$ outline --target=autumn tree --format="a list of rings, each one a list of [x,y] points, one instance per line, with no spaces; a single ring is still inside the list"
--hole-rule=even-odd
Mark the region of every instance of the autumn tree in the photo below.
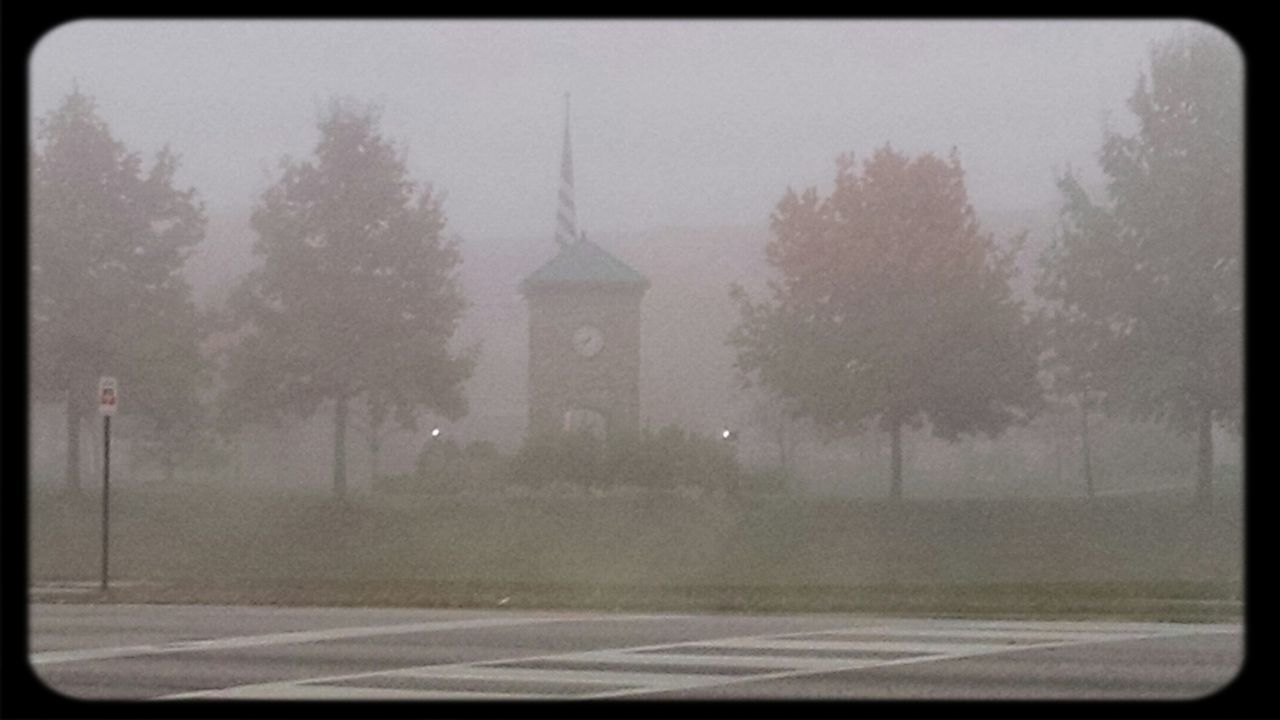
[[[204,330],[182,270],[187,257],[204,235],[205,217],[194,190],[173,187],[178,158],[165,147],[145,171],[141,158],[115,139],[91,97],[75,88],[58,108],[38,120],[32,152],[30,224],[31,269],[31,380],[35,399],[66,404],[66,487],[75,492],[80,484],[80,425],[91,414],[99,375],[117,376],[122,388],[121,419],[132,422],[139,438],[157,443],[160,455],[170,461],[199,441],[206,417],[198,395],[209,379],[209,367],[198,346]]]
[[[1243,405],[1242,247],[1243,135],[1241,56],[1229,39],[1216,31],[1203,30],[1174,37],[1152,46],[1150,73],[1141,75],[1128,104],[1137,125],[1132,135],[1108,129],[1099,158],[1107,183],[1098,201],[1071,170],[1058,181],[1063,198],[1061,229],[1043,258],[1038,290],[1052,307],[1052,324],[1058,332],[1053,348],[1067,383],[1078,392],[1098,391],[1108,409],[1135,419],[1155,420],[1198,437],[1197,496],[1202,504],[1211,501],[1214,422],[1238,429]]]
[[[319,122],[320,139],[312,160],[282,159],[280,179],[260,197],[250,222],[258,237],[253,250],[263,261],[236,289],[228,307],[241,336],[228,358],[228,388],[222,402],[223,418],[235,424],[274,418],[281,412],[309,418],[325,403],[332,402],[335,429],[333,479],[335,495],[343,497],[346,486],[345,440],[350,402],[363,397],[375,422],[388,417],[410,428],[423,408],[456,418],[467,410],[461,386],[475,364],[472,350],[454,351],[449,346],[466,305],[455,272],[462,259],[455,243],[444,238],[445,216],[430,186],[420,188],[409,178],[404,158],[380,132],[378,110],[335,99]]]
[[[873,420],[890,435],[893,499],[902,497],[902,428],[921,427],[927,420],[936,436],[953,440],[966,433],[982,432],[993,436],[1036,410],[1042,398],[1037,376],[1038,336],[1010,288],[1015,251],[999,249],[991,235],[983,233],[969,203],[957,154],[945,161],[929,153],[912,159],[886,146],[875,152],[858,173],[851,155],[839,158],[833,193],[824,199],[813,188],[798,194],[788,190],[771,218],[774,237],[765,248],[768,261],[781,277],[770,282],[770,298],[754,302],[739,286],[732,289],[743,318],[729,340],[737,349],[737,367],[769,391],[788,399],[800,414],[829,429],[853,434]]]

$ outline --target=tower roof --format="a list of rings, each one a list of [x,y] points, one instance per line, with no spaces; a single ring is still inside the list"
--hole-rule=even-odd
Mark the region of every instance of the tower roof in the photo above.
[[[642,290],[650,286],[647,278],[599,246],[583,237],[574,243],[562,246],[557,254],[522,281],[521,290],[526,293],[531,290],[579,287],[631,287]]]

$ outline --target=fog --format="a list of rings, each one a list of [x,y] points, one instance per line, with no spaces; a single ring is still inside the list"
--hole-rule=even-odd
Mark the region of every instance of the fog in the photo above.
[[[890,581],[1239,581],[1240,434],[1220,425],[1211,429],[1226,506],[1179,536],[1183,502],[1195,488],[1196,440],[1160,423],[1097,415],[1091,459],[1098,498],[1124,498],[1069,528],[1054,504],[1083,498],[1081,441],[1071,403],[1058,404],[996,438],[966,436],[954,444],[908,427],[904,450],[906,496],[916,500],[1042,503],[1028,507],[949,505],[873,519],[890,483],[890,445],[878,428],[848,437],[797,421],[781,446],[776,428],[752,416],[758,393],[744,387],[728,337],[741,316],[728,291],[734,282],[761,298],[772,271],[765,256],[772,214],[788,189],[833,192],[837,156],[851,151],[859,164],[887,144],[902,154],[959,158],[976,219],[1003,249],[1025,233],[1012,283],[1016,295],[1036,307],[1033,275],[1060,222],[1059,177],[1069,168],[1092,193],[1106,185],[1098,160],[1105,130],[1135,131],[1127,106],[1156,42],[1204,25],[1185,21],[427,21],[82,21],[57,27],[30,53],[31,128],[77,87],[90,96],[117,140],[146,159],[167,145],[181,158],[174,184],[195,189],[208,217],[207,231],[183,269],[203,310],[222,310],[234,285],[260,264],[249,214],[280,175],[281,157],[309,158],[321,136],[316,123],[333,97],[380,107],[380,131],[400,148],[412,179],[435,188],[462,258],[458,276],[469,306],[451,346],[480,348],[473,374],[463,385],[469,412],[456,420],[425,412],[416,431],[388,431],[373,471],[364,410],[353,406],[346,458],[352,489],[371,514],[335,520],[331,508],[288,498],[322,496],[332,485],[334,410],[238,433],[215,457],[190,460],[170,479],[135,453],[126,420],[113,441],[113,482],[136,495],[124,500],[128,575],[196,577],[212,567],[242,577],[445,578],[494,582],[695,583],[703,572],[724,582],[875,584]],[[734,429],[733,459],[763,478],[783,466],[784,478],[744,509],[710,490],[648,500],[547,483],[530,489],[501,486],[502,470],[442,492],[407,493],[403,502],[383,490],[421,474],[432,427],[463,447],[490,444],[504,457],[520,452],[529,421],[530,315],[519,282],[556,255],[555,228],[567,92],[570,96],[576,227],[650,281],[640,310],[639,425],[650,432],[674,425],[701,436]],[[89,509],[40,499],[34,573],[75,576],[88,540],[63,537]],[[61,404],[33,403],[31,480],[45,490],[62,483],[66,436]],[[97,477],[101,448],[95,417],[82,435],[85,478]],[[189,519],[193,549],[144,551],[177,526]],[[447,542],[447,531],[474,555],[416,553]],[[179,486],[207,499],[208,518],[173,493]],[[321,544],[336,564],[288,548]],[[236,494],[276,492],[258,508]],[[509,525],[487,537],[473,523]],[[607,538],[630,533],[630,549]],[[852,536],[837,529],[865,522]]]
[[[60,26],[41,39],[31,55],[31,109],[38,117],[53,108],[77,80],[95,99],[126,146],[149,155],[167,142],[184,158],[178,182],[198,188],[212,215],[244,214],[282,154],[307,155],[315,142],[315,113],[332,94],[383,103],[385,133],[407,144],[410,173],[447,191],[450,228],[468,240],[536,243],[551,233],[558,177],[563,93],[572,93],[578,223],[591,235],[662,228],[763,224],[785,188],[829,184],[835,155],[849,150],[864,155],[887,140],[909,152],[960,150],[975,207],[980,213],[1042,207],[1056,201],[1053,168],[1093,165],[1105,116],[1120,117],[1152,41],[1186,24],[1168,21],[804,21],[543,21],[145,22],[84,20]]]

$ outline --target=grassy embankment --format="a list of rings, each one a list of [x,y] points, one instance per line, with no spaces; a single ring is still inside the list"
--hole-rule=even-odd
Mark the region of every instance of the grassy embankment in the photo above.
[[[734,503],[667,494],[591,497],[362,496],[339,506],[320,494],[187,488],[126,488],[112,494],[112,578],[123,581],[108,599],[114,601],[575,608],[690,611],[859,611],[969,615],[1217,620],[1239,617],[1243,563],[1239,503],[1223,503],[1209,514],[1194,512],[1184,498],[1124,498],[1091,503],[1080,501],[915,501],[896,506],[881,502],[757,497]],[[99,566],[99,499],[90,493],[76,500],[38,491],[31,505],[31,570],[34,581],[96,580]]]

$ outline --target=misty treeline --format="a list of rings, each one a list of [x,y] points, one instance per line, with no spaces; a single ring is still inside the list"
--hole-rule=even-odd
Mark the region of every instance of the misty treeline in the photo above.
[[[1088,414],[1092,408],[1138,420],[1157,420],[1197,437],[1197,500],[1211,499],[1214,422],[1239,432],[1243,405],[1242,247],[1243,119],[1238,52],[1221,37],[1199,34],[1175,37],[1153,48],[1151,74],[1141,76],[1128,104],[1138,123],[1133,135],[1106,129],[1099,160],[1107,181],[1100,198],[1091,197],[1071,169],[1058,178],[1063,204],[1057,233],[1041,260],[1037,307],[1026,309],[1011,290],[1017,241],[1005,250],[981,230],[968,201],[958,156],[909,158],[885,144],[858,168],[851,155],[839,158],[832,194],[788,192],[772,216],[773,239],[765,251],[778,276],[758,303],[736,286],[742,318],[732,337],[745,379],[791,402],[791,414],[852,434],[874,420],[891,438],[892,497],[902,496],[902,427],[928,425],[935,436],[954,441],[962,432],[996,436],[1015,423],[1026,423],[1052,398],[1073,398],[1080,408],[1087,492],[1093,494],[1087,434]]]
[[[1239,433],[1243,403],[1242,250],[1243,132],[1240,57],[1220,36],[1193,32],[1158,44],[1128,103],[1137,127],[1130,134],[1105,127],[1098,159],[1107,182],[1095,191],[1069,169],[1060,175],[1061,219],[1034,279],[1036,298],[1024,303],[1013,291],[1019,242],[997,243],[970,207],[958,153],[910,157],[886,143],[863,161],[840,155],[831,194],[787,191],[770,218],[773,237],[764,250],[775,277],[762,299],[734,286],[740,320],[729,336],[743,381],[758,392],[757,419],[779,430],[780,463],[795,449],[787,419],[802,420],[828,435],[856,434],[878,427],[890,437],[893,497],[902,496],[902,430],[925,428],[947,440],[980,433],[993,438],[1051,406],[1074,405],[1086,443],[1090,413],[1161,422],[1197,438],[1198,499],[1211,496],[1214,423]],[[375,464],[380,427],[412,428],[424,411],[455,419],[468,410],[463,384],[475,368],[479,347],[456,348],[455,332],[468,305],[457,278],[462,249],[446,238],[444,209],[429,185],[409,178],[402,149],[380,133],[378,109],[335,99],[321,115],[313,158],[282,158],[273,184],[257,198],[251,220],[259,265],[238,283],[223,309],[199,313],[181,269],[204,234],[205,214],[197,192],[173,187],[177,156],[166,147],[149,165],[115,139],[89,96],[77,89],[38,123],[31,159],[31,381],[35,399],[66,406],[67,488],[80,486],[80,421],[93,416],[92,392],[99,374],[121,378],[123,419],[169,473],[183,456],[216,452],[224,437],[290,415],[334,414],[334,492],[344,492],[347,418],[352,403],[363,403]],[[1093,493],[1086,444],[1084,473]]]

